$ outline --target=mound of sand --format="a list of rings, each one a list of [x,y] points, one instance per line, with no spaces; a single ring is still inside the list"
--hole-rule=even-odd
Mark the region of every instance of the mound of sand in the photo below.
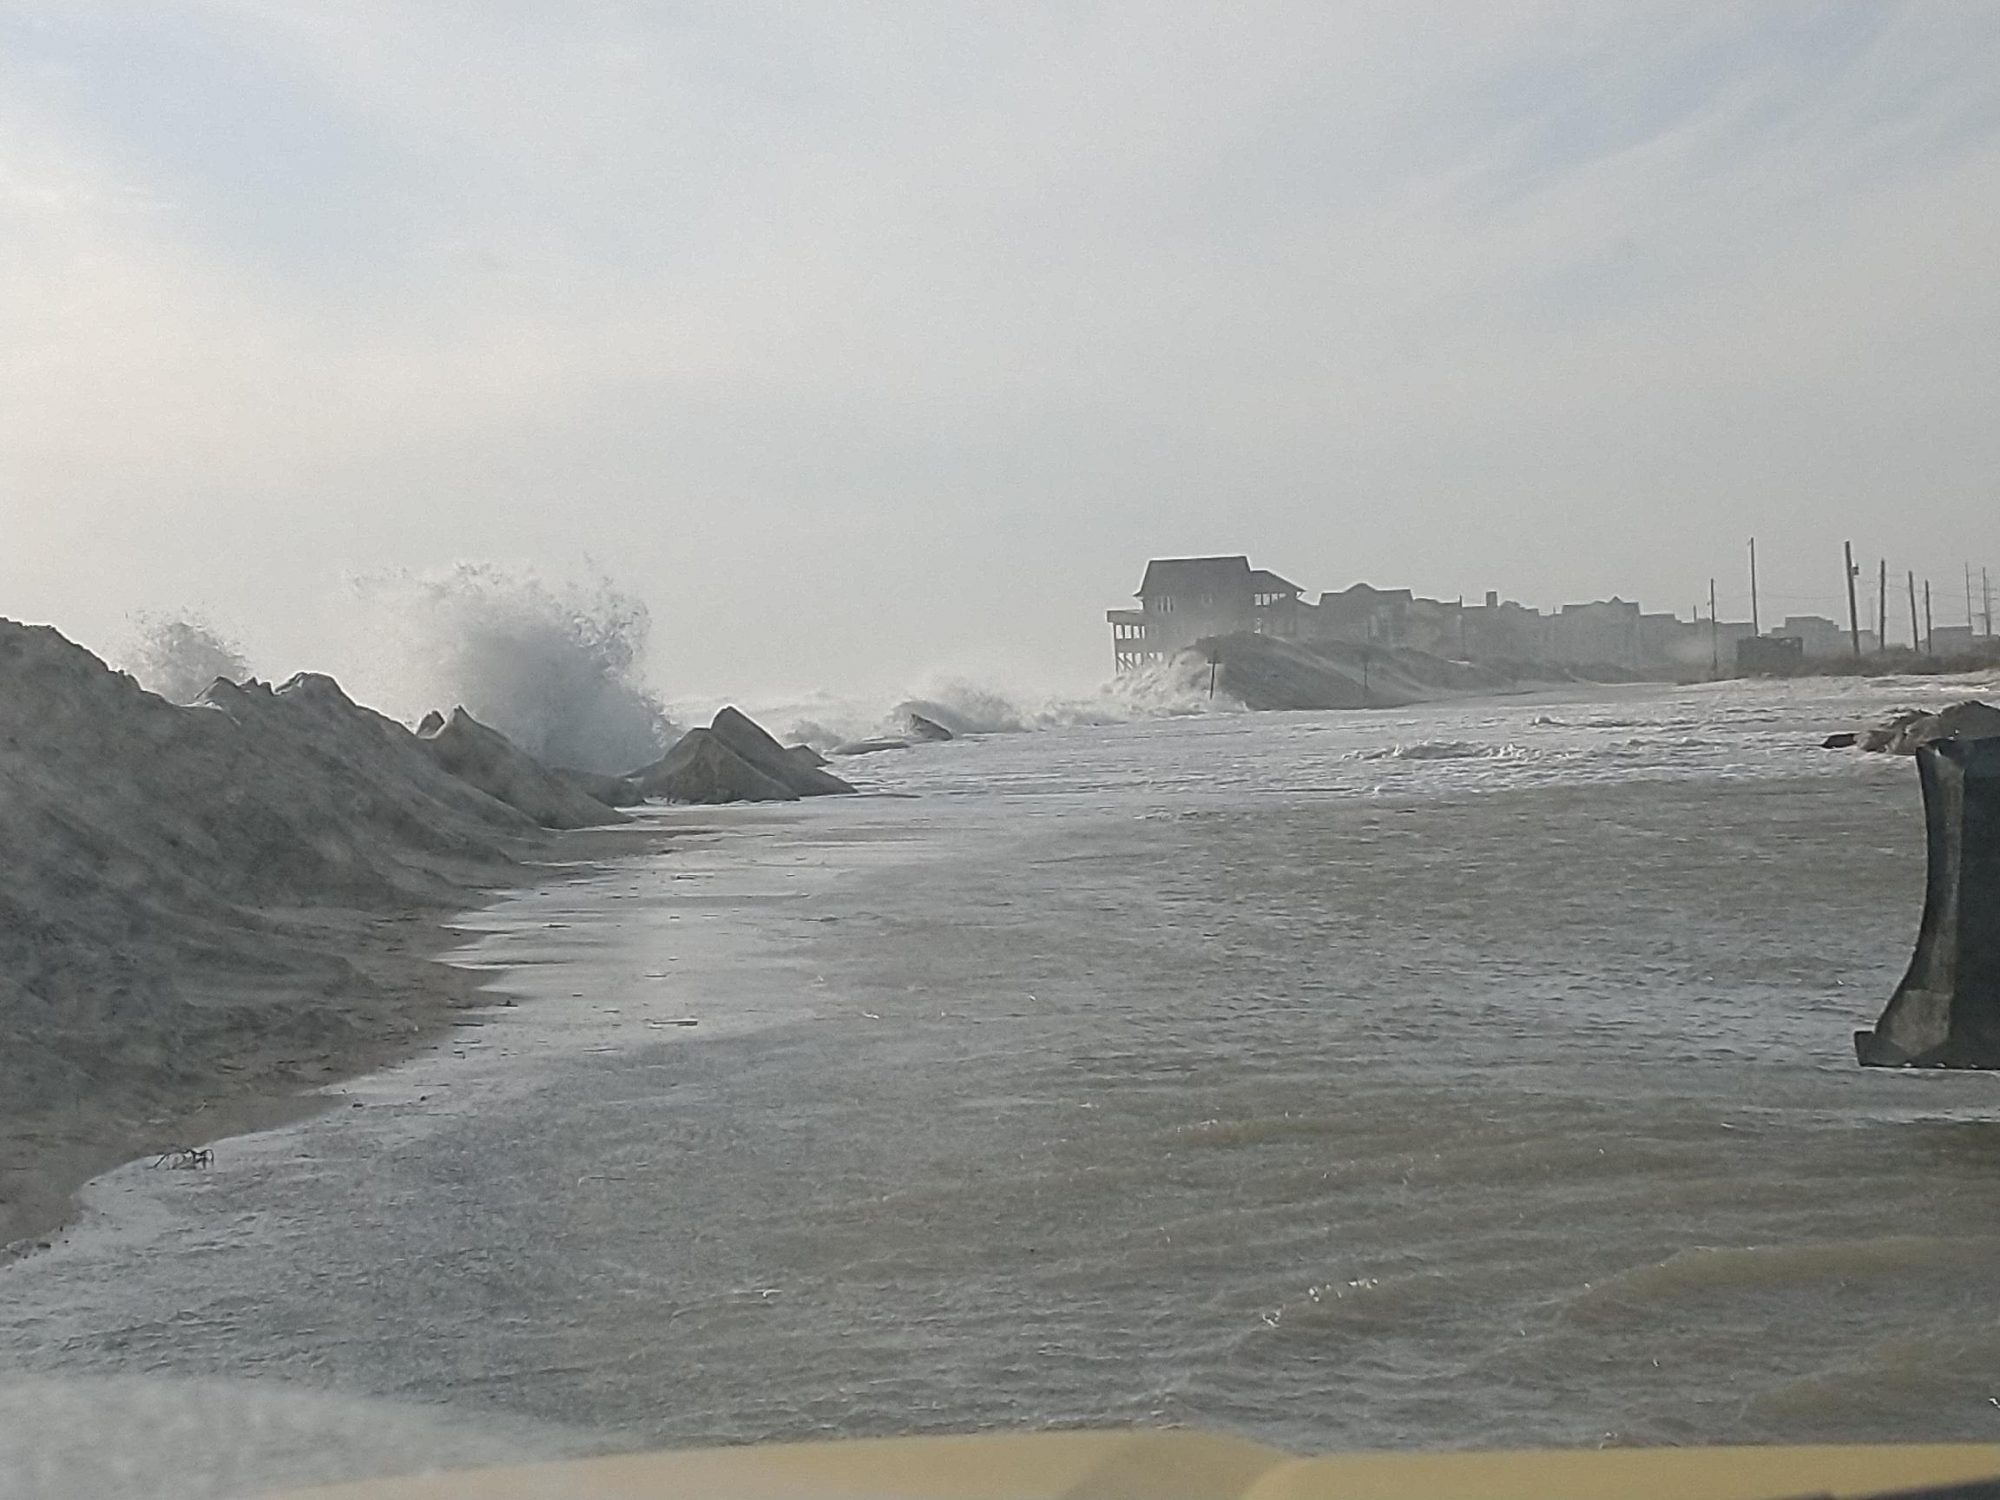
[[[481,723],[459,706],[448,720],[433,714],[419,727],[418,740],[440,767],[526,815],[539,826],[554,829],[574,829],[627,821],[625,816],[569,778],[544,766],[495,730]]]
[[[682,802],[710,804],[737,801],[778,801],[854,792],[854,787],[783,746],[756,723],[732,706],[721,709],[708,728],[691,730],[659,761],[632,775],[649,796]]]
[[[419,914],[469,906],[483,889],[519,878],[516,862],[544,836],[527,816],[446,771],[408,729],[351,701],[330,678],[306,674],[281,685],[216,683],[193,707],[168,704],[50,629],[0,621],[0,928],[0,1136],[11,1143],[0,1168],[0,1242],[47,1208],[47,1174],[89,1170],[161,1144],[152,1138],[198,1107],[260,1090],[267,1095],[344,1070],[472,996],[465,977],[418,960],[437,937]]]
[[[733,707],[725,707],[717,713],[710,727],[711,732],[739,756],[759,769],[782,780],[801,796],[852,794],[856,790],[851,784],[816,767],[805,765],[757,723]]]
[[[763,771],[742,758],[709,728],[690,730],[662,759],[635,775],[648,796],[681,803],[714,804],[743,801],[796,801],[801,795],[783,779]]]
[[[1316,710],[1399,707],[1456,695],[1513,691],[1520,685],[1503,671],[1469,663],[1451,661],[1408,648],[1365,647],[1342,642],[1289,640],[1244,632],[1204,643],[1195,653],[1206,663],[1205,649],[1213,648],[1219,669],[1219,690],[1253,710]]]

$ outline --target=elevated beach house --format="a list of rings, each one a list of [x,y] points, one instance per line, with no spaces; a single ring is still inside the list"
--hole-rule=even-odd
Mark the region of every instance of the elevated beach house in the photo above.
[[[1107,611],[1112,629],[1116,670],[1123,672],[1166,658],[1204,638],[1246,631],[1291,637],[1299,634],[1300,587],[1267,570],[1252,568],[1246,555],[1152,560],[1148,565],[1137,596],[1141,607]]]

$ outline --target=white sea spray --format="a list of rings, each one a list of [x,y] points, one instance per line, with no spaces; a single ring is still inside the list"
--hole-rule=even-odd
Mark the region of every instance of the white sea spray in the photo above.
[[[200,609],[192,608],[169,612],[139,612],[132,616],[133,636],[115,663],[131,673],[141,686],[178,705],[192,703],[218,678],[238,682],[249,676],[249,663],[240,645]]]
[[[931,678],[908,695],[884,707],[881,700],[838,700],[824,695],[789,703],[756,703],[752,711],[786,733],[785,738],[825,748],[876,735],[899,735],[907,730],[911,715],[921,716],[959,736],[1034,732],[1070,726],[1108,725],[1219,712],[1242,712],[1241,705],[1225,693],[1209,694],[1206,668],[1190,660],[1175,660],[1114,677],[1089,693],[1049,694],[946,676]]]
[[[408,716],[460,706],[545,762],[591,771],[621,774],[656,758],[672,738],[672,722],[643,675],[651,619],[644,603],[603,576],[553,584],[534,571],[466,561],[444,571],[379,573],[353,582],[368,656],[356,673],[381,702]]]

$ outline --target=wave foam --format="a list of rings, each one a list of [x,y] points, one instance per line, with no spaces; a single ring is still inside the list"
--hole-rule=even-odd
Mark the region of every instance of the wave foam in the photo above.
[[[191,704],[219,678],[238,683],[250,676],[249,664],[239,645],[196,609],[167,614],[140,612],[132,617],[134,639],[122,654],[119,663],[141,686],[174,704]]]
[[[586,584],[549,585],[532,571],[510,571],[489,563],[464,563],[441,573],[376,575],[355,582],[372,643],[370,674],[389,679],[371,688],[409,715],[460,706],[543,762],[590,772],[622,774],[655,759],[671,740],[672,724],[661,703],[640,678],[651,618],[644,604],[600,576]]]
[[[790,739],[823,747],[879,735],[904,733],[910,714],[920,715],[960,736],[1034,732],[1073,726],[1099,726],[1218,712],[1243,712],[1241,704],[1225,695],[1209,699],[1205,667],[1199,663],[1169,662],[1117,677],[1085,695],[1035,697],[956,678],[938,679],[884,711],[878,707],[821,700],[765,711],[772,722],[790,724]]]
[[[1418,741],[1368,749],[1356,752],[1356,759],[1383,760],[1390,759],[1419,761],[1465,759],[1501,759],[1518,757],[1522,752],[1512,744],[1496,744],[1459,741]]]

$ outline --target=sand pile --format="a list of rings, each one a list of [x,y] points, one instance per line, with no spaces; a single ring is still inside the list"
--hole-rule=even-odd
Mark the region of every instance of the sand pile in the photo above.
[[[563,772],[542,765],[497,731],[477,721],[460,706],[449,719],[433,714],[419,727],[418,742],[441,768],[521,812],[543,828],[574,829],[623,822],[626,816],[616,810],[617,788],[627,785],[613,778]]]
[[[50,629],[0,621],[0,927],[0,1136],[10,1143],[0,1170],[0,1241],[35,1218],[31,1198],[80,1151],[91,1168],[155,1145],[149,1137],[203,1102],[323,1078],[471,995],[463,976],[418,961],[435,936],[414,914],[466,906],[480,889],[518,878],[514,860],[541,836],[531,819],[445,771],[409,730],[352,702],[329,677],[303,675],[281,686],[216,684],[192,707],[170,705]]]
[[[685,803],[719,803],[737,801],[788,801],[811,796],[853,793],[853,785],[819,768],[822,759],[807,747],[785,748],[764,729],[734,707],[725,707],[717,713],[710,726],[689,731],[662,759],[632,775],[647,795]]]
[[[1398,707],[1464,694],[1485,694],[1518,690],[1519,684],[1501,670],[1471,663],[1455,662],[1409,648],[1365,647],[1342,642],[1290,640],[1248,633],[1227,636],[1208,644],[1216,650],[1218,690],[1253,710],[1323,710]],[[1207,667],[1198,660],[1193,663],[1205,681]],[[1188,655],[1200,657],[1201,647]]]

